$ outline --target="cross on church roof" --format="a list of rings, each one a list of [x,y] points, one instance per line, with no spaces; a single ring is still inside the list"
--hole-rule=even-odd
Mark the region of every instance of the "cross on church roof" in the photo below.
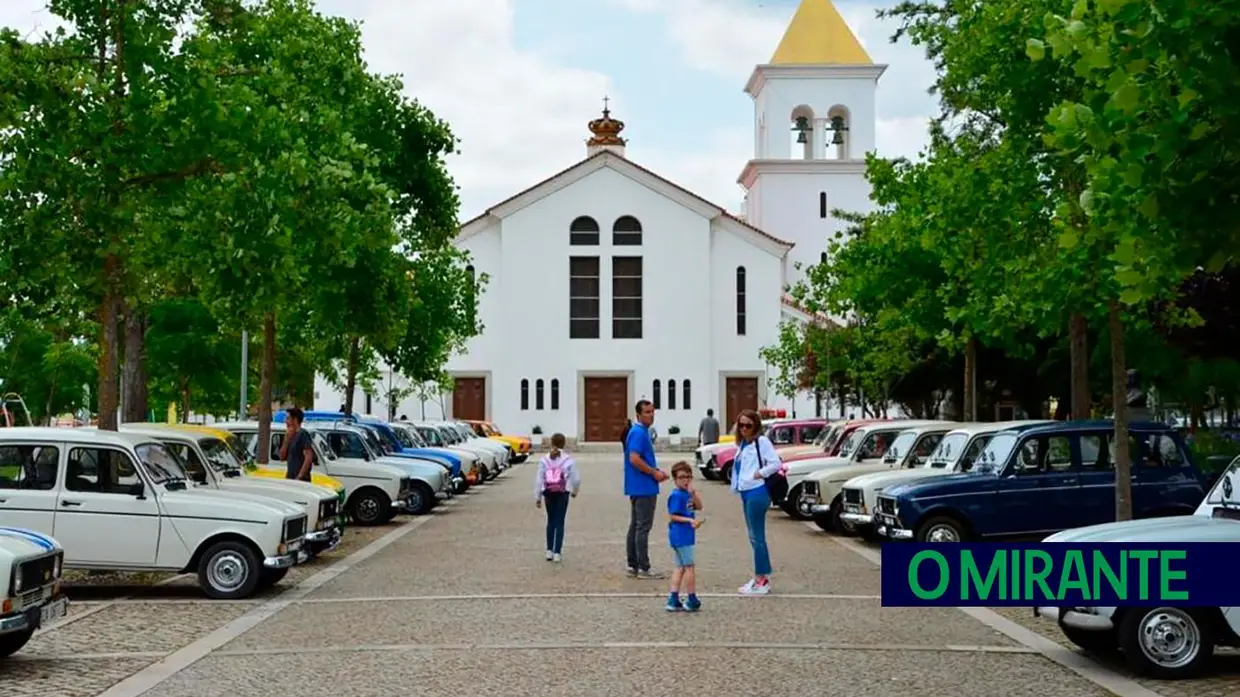
[[[609,96],[605,95],[603,99],[604,103],[604,108],[603,112],[604,116],[609,116]]]

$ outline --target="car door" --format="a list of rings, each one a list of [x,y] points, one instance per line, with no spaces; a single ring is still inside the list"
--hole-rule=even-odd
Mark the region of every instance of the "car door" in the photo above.
[[[1072,527],[1081,527],[1114,521],[1115,474],[1114,467],[1114,436],[1111,432],[1107,434],[1095,433],[1080,434],[1075,438],[1080,466],[1078,504],[1072,511]]]
[[[1072,510],[1079,498],[1079,476],[1073,465],[1071,434],[1029,437],[1017,446],[998,481],[998,505],[979,533],[988,536],[1028,536],[1045,534],[1071,527]]]
[[[49,535],[53,534],[54,516],[57,500],[56,487],[63,451],[62,447],[57,444],[41,443],[6,443],[0,446],[0,524],[29,529]]]
[[[1134,443],[1130,448],[1132,463],[1132,489],[1134,517],[1161,513],[1189,502],[1183,500],[1186,487],[1193,490],[1192,498],[1197,498],[1194,486],[1197,482],[1188,461],[1176,440],[1169,432],[1137,432],[1132,434]]]
[[[942,431],[928,432],[920,435],[907,456],[903,461],[903,468],[913,468],[922,466],[938,446],[948,431]]]
[[[136,485],[144,484],[135,462],[129,454],[120,449],[104,445],[69,444],[63,484],[54,516],[53,536],[64,546],[67,562],[121,568],[126,566],[148,568],[156,563],[160,528],[160,519],[156,495],[148,489],[139,493]]]
[[[853,456],[852,461],[859,464],[881,464],[891,446],[899,434],[900,429],[874,430],[866,434]]]

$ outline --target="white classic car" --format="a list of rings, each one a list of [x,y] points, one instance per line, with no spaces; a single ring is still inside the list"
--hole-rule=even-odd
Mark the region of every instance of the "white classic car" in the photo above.
[[[384,465],[398,470],[410,477],[410,491],[404,511],[418,515],[427,513],[441,500],[453,498],[455,483],[451,476],[449,466],[439,461],[408,455],[387,455],[376,449],[377,441],[369,430],[347,423],[311,422],[308,427],[318,440],[333,467],[345,466],[366,467],[371,463]]]
[[[1083,607],[1039,607],[1034,610],[1036,615],[1057,621],[1068,640],[1089,651],[1103,653],[1121,650],[1128,665],[1136,672],[1164,679],[1181,679],[1199,674],[1210,661],[1215,646],[1240,646],[1240,607]],[[1201,542],[1240,543],[1240,457],[1236,457],[1192,515],[1115,522],[1062,531],[1046,538],[1044,542],[1095,543],[1180,543]]]
[[[873,523],[873,511],[876,504],[877,495],[884,489],[899,484],[925,478],[967,471],[988,442],[994,433],[1024,425],[1038,425],[1049,421],[1009,421],[1001,422],[965,424],[950,431],[939,442],[934,451],[924,463],[906,469],[877,471],[856,476],[844,483],[841,493],[841,520],[859,529],[869,528]]]
[[[509,451],[507,446],[489,438],[483,438],[476,435],[468,425],[458,422],[443,422],[438,425],[456,439],[456,445],[471,449],[477,452],[485,452],[494,456],[488,465],[491,469],[490,476],[491,480],[508,467]]]
[[[802,515],[810,516],[821,529],[848,535],[856,531],[855,524],[842,518],[844,485],[857,476],[881,472],[901,472],[923,465],[951,427],[943,423],[908,428],[898,433],[879,461],[865,460],[845,465],[828,467],[809,474],[799,485],[800,495],[797,506]]]
[[[210,598],[240,599],[282,579],[289,567],[307,559],[302,549],[308,520],[302,508],[267,497],[190,488],[176,456],[165,445],[146,435],[66,428],[0,428],[0,461],[19,463],[22,478],[19,488],[5,490],[0,498],[0,523],[30,529],[55,537],[64,549],[64,564],[69,568],[128,572],[156,570],[197,573],[200,585]]]
[[[0,527],[0,640],[0,659],[6,658],[23,648],[37,629],[51,624],[66,616],[68,601],[60,592],[64,553],[59,544],[52,538],[34,531],[16,527]],[[6,496],[9,489],[20,487],[25,480],[23,471],[0,464],[0,502]]]
[[[225,442],[217,437],[164,425],[123,424],[120,428],[121,432],[145,434],[167,445],[182,460],[182,465],[194,483],[201,487],[271,497],[300,507],[307,516],[308,531],[305,536],[306,550],[313,556],[333,549],[338,545],[342,535],[337,518],[338,497],[334,491],[308,482],[243,476],[243,466]]]
[[[924,426],[946,425],[951,422],[918,420],[901,420],[897,421],[877,421],[857,428],[846,436],[836,455],[794,460],[785,464],[789,499],[798,502],[797,513],[808,516],[810,511],[800,508],[804,490],[801,485],[812,475],[823,470],[856,465],[868,465],[885,467],[882,463],[888,449],[901,432]]]
[[[355,522],[361,525],[378,525],[387,523],[399,512],[410,511],[410,498],[415,496],[414,503],[419,501],[412,492],[414,484],[411,478],[399,469],[375,462],[355,462],[339,460],[328,455],[330,450],[323,439],[315,436],[316,432],[306,426],[311,435],[315,458],[313,469],[340,481],[346,488],[345,512]],[[245,444],[250,453],[257,453],[258,422],[214,423],[216,427],[236,434]],[[287,430],[284,423],[271,423],[271,463],[279,463],[279,450]]]

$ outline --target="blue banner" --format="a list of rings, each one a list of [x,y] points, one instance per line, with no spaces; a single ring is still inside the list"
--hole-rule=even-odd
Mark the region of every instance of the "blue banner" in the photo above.
[[[882,606],[1047,606],[1060,607],[1093,606],[1109,607],[1158,605],[1231,607],[1240,605],[1240,543],[987,543],[953,544],[889,543],[882,546],[881,588]]]

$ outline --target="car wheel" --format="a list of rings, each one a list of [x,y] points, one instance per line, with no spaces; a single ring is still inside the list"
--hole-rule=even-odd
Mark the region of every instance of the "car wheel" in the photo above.
[[[715,471],[711,469],[707,468],[703,468],[701,471],[706,480],[715,481],[719,478]]]
[[[381,524],[391,519],[392,506],[390,498],[383,492],[376,489],[371,489],[357,493],[349,503],[351,518],[360,525],[369,526]]]
[[[454,490],[454,494],[461,495],[465,493],[469,490],[470,486],[469,481],[463,480],[456,484]]]
[[[797,508],[802,489],[800,484],[790,490],[779,505],[780,509],[786,514],[796,520],[805,520],[799,513]]]
[[[841,535],[852,536],[856,536],[856,525],[842,519],[843,508],[842,493],[836,496],[832,501],[830,511],[830,517],[832,526],[835,532]]]
[[[416,515],[424,515],[430,512],[434,504],[434,495],[429,486],[421,482],[415,482],[410,492],[409,500],[410,506],[410,511]]]
[[[938,516],[923,522],[918,528],[916,536],[919,542],[949,543],[957,543],[967,541],[968,537],[967,531],[961,523],[953,518],[944,516]]]
[[[1113,653],[1119,650],[1118,637],[1118,632],[1115,628],[1108,630],[1088,630],[1061,624],[1060,628],[1066,638],[1077,646],[1086,651],[1097,654],[1106,654]]]
[[[200,586],[207,595],[213,599],[230,600],[242,599],[251,596],[258,587],[261,580],[262,564],[254,550],[246,544],[235,541],[223,541],[213,545],[202,555],[198,567],[198,581]]]
[[[286,567],[281,569],[263,569],[260,576],[260,582],[259,586],[263,588],[268,588],[274,586],[282,581],[287,576],[289,569]]]
[[[1161,679],[1181,679],[1195,676],[1202,671],[1213,655],[1213,626],[1207,613],[1197,609],[1160,607],[1149,609],[1134,609],[1126,613],[1120,624],[1118,639],[1127,663],[1136,672]]]
[[[34,629],[29,630],[0,635],[0,659],[6,658],[23,648],[33,635]]]
[[[730,465],[725,465],[720,471],[720,477],[724,483],[730,485],[732,481],[732,469]]]

